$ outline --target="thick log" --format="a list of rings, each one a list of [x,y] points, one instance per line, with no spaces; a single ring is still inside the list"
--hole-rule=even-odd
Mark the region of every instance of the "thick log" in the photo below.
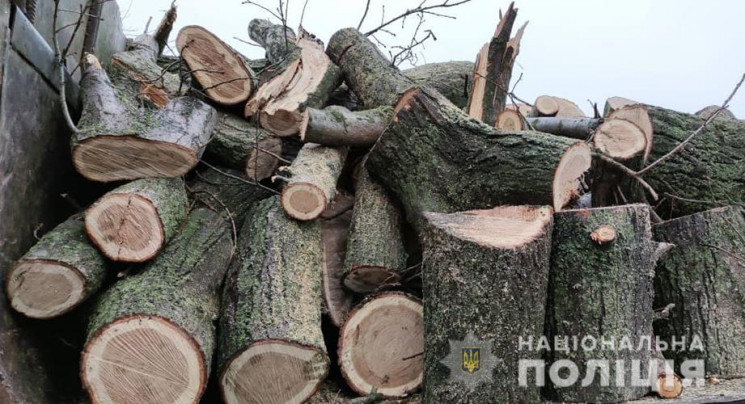
[[[655,333],[668,343],[674,336],[677,340],[686,339],[686,349],[667,352],[669,359],[674,359],[677,366],[685,360],[704,360],[705,373],[722,376],[743,374],[745,370],[745,342],[742,337],[745,332],[745,285],[742,274],[745,269],[745,239],[742,231],[745,227],[744,211],[739,207],[723,207],[671,220],[654,226],[654,234],[658,240],[675,244],[675,248],[658,265],[655,278],[655,307],[664,307],[669,304],[674,304],[667,321],[655,322]],[[696,349],[691,349],[691,342],[698,337],[703,345]]]
[[[234,248],[232,219],[264,193],[244,185],[224,184],[216,188],[209,183],[200,185],[198,181],[192,188],[203,186],[218,192],[195,194],[204,203],[198,203],[188,216],[180,231],[161,253],[138,274],[120,281],[105,293],[95,307],[90,320],[88,336],[81,361],[81,378],[93,402],[184,403],[196,403],[204,391],[209,375],[215,343],[215,324],[220,306],[220,290]]]
[[[424,211],[449,212],[507,204],[539,203],[552,205],[558,210],[570,202],[579,188],[579,179],[591,163],[590,150],[584,143],[537,132],[506,133],[475,122],[435,91],[427,88],[405,92],[414,88],[410,80],[394,69],[370,41],[355,29],[344,29],[334,34],[329,43],[328,54],[344,70],[346,82],[368,107],[397,105],[398,115],[373,149],[367,163],[370,170],[403,204],[411,221],[418,223]],[[439,178],[435,183],[424,178]]]
[[[602,122],[600,119],[584,118],[539,117],[530,117],[525,120],[537,131],[580,140],[588,140]]]
[[[314,220],[321,215],[335,195],[337,183],[346,159],[347,151],[346,147],[328,147],[310,143],[304,145],[291,165],[283,170],[287,183],[282,190],[281,201],[282,206],[289,216],[302,221]]]
[[[696,112],[695,115],[703,119],[707,119],[717,111],[721,109],[721,106],[715,105],[710,105]],[[725,108],[721,111],[715,119],[736,120],[736,117],[730,110]]]
[[[251,95],[254,88],[255,74],[245,62],[243,57],[213,34],[200,26],[186,26],[180,30],[176,42],[179,53],[191,71],[193,76],[200,85],[207,96],[218,104],[227,105],[236,105],[246,101]]]
[[[68,312],[97,292],[100,288],[107,272],[104,258],[88,240],[84,230],[82,218],[77,214],[47,233],[8,271],[6,279],[6,291],[12,308],[31,318],[46,319],[56,317]]]
[[[447,214],[429,212],[425,214],[427,222],[423,243],[423,260],[424,302],[427,315],[425,323],[425,401],[443,403],[504,402],[540,402],[540,387],[517,386],[519,360],[541,359],[541,352],[518,348],[519,339],[540,338],[543,334],[546,294],[549,274],[552,222],[552,209],[548,207],[515,206]],[[481,371],[486,375],[475,390],[459,382],[462,363],[461,341],[464,347],[480,347]],[[469,346],[468,337],[477,338]],[[493,358],[502,359],[498,366]]]
[[[473,85],[469,96],[468,115],[491,126],[496,125],[498,116],[505,108],[514,64],[519,52],[519,45],[527,23],[518,29],[515,37],[510,38],[513,25],[517,16],[518,9],[514,8],[514,2],[510,4],[503,16],[500,11],[500,20],[491,41],[483,46],[477,57],[474,69]]]
[[[349,232],[346,256],[344,263],[343,283],[349,290],[359,293],[370,293],[382,286],[399,283],[406,266],[407,254],[404,247],[403,236],[403,216],[399,208],[385,189],[370,177],[364,165],[360,171],[356,186],[355,201]]]
[[[403,74],[412,79],[417,85],[427,85],[438,91],[460,109],[465,108],[468,104],[468,87],[473,78],[474,63],[465,61],[450,61],[452,62],[430,63],[404,70]]]
[[[244,171],[247,178],[256,181],[260,181],[270,177],[274,174],[279,166],[283,150],[281,139],[255,124],[240,117],[218,111],[218,120],[212,138],[205,151],[205,157],[216,161],[225,166]]]
[[[520,114],[524,117],[529,117],[532,110],[532,108],[530,105],[522,103],[514,104],[510,103],[504,108],[507,109],[511,109],[520,112]]]
[[[212,107],[193,98],[183,97],[171,99],[163,110],[140,109],[136,102],[136,94],[122,88],[115,88],[93,55],[87,55],[86,68],[81,87],[83,91],[83,112],[78,126],[80,131],[72,137],[72,156],[75,167],[82,175],[91,180],[105,182],[153,177],[174,177],[183,175],[196,165],[205,146],[208,142],[216,122],[216,113]]]
[[[423,378],[423,363],[422,354],[424,350],[423,325],[423,311],[421,301],[415,297],[401,292],[386,292],[368,298],[353,309],[340,331],[339,348],[339,363],[343,376],[350,388],[360,395],[368,395],[374,391],[381,396],[394,398],[408,396],[420,388]]]
[[[143,262],[152,259],[174,235],[186,214],[187,198],[183,180],[179,178],[155,178],[137,180],[114,189],[102,197],[87,210],[85,216],[85,229],[90,239],[106,257],[114,261],[131,262]]]
[[[248,33],[250,38],[265,49],[266,53],[266,59],[273,64],[280,64],[284,58],[296,49],[296,43],[297,39],[293,30],[290,28],[281,24],[275,24],[268,20],[262,19],[254,19],[249,22]]]
[[[500,129],[503,129],[509,131],[519,131],[524,129],[528,125],[525,125],[525,121],[518,111],[513,109],[504,109],[497,117],[495,126]]]
[[[638,102],[624,97],[615,96],[607,99],[604,108],[604,116],[607,117],[612,113],[619,109],[624,107],[633,105],[638,104]]]
[[[543,95],[538,97],[534,103],[531,116],[536,117],[547,116],[551,116],[567,118],[585,118],[585,113],[574,103],[566,99],[553,96]]]
[[[340,327],[343,323],[352,307],[353,295],[343,287],[342,279],[343,269],[346,253],[349,227],[352,219],[352,207],[354,203],[354,197],[338,191],[336,196],[321,217],[322,245],[323,251],[322,278],[324,311],[335,326]]]
[[[391,107],[380,107],[373,109],[354,112],[340,106],[330,106],[322,110],[311,108],[305,110],[300,132],[301,141],[331,146],[368,147],[373,145],[388,126],[392,119],[394,112]]]
[[[277,197],[257,203],[249,214],[241,231],[236,256],[226,282],[220,328],[219,365],[221,369],[219,385],[225,403],[265,402],[269,403],[303,402],[315,393],[326,376],[329,362],[321,330],[321,279],[322,251],[320,222],[303,223],[292,220],[282,210]]]
[[[631,382],[632,368],[639,363],[642,375],[647,375],[650,356],[650,347],[641,343],[652,334],[652,280],[656,259],[670,246],[652,241],[648,205],[628,205],[619,207],[571,210],[555,213],[546,322],[548,341],[573,336],[591,336],[597,340],[616,341],[612,347],[599,347],[593,350],[576,349],[567,351],[551,350],[547,356],[547,367],[560,360],[570,360],[576,365],[581,375],[589,374],[588,361],[608,361],[609,367],[607,383],[603,383],[604,377],[595,377],[589,385],[584,382],[565,387],[548,386],[549,397],[558,401],[607,403],[638,399],[648,393],[648,387],[636,385]],[[602,227],[611,227],[617,236],[610,242],[601,242],[591,237]],[[632,349],[625,348],[621,345],[624,339],[630,342]],[[617,360],[624,363],[620,369],[615,365]]]
[[[593,142],[596,149],[618,161],[625,161],[641,154],[646,150],[647,140],[644,131],[633,122],[623,119],[609,119],[601,124],[596,130],[593,138]]]

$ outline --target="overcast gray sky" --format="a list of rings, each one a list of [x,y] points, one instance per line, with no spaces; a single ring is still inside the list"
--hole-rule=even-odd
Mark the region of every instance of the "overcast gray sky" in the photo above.
[[[513,79],[522,73],[523,77],[516,90],[517,95],[531,102],[541,93],[560,96],[573,100],[589,114],[588,98],[602,105],[609,96],[622,96],[639,101],[692,113],[705,106],[722,103],[745,71],[745,1],[735,0],[576,0],[516,0],[518,11],[517,26],[529,20]],[[458,60],[473,61],[480,47],[489,40],[497,24],[499,8],[505,9],[510,2],[502,0],[473,0],[463,5],[441,11],[457,18],[452,19],[427,16],[425,25],[435,33],[437,41],[427,43],[418,63]],[[172,38],[183,25],[202,25],[250,58],[262,58],[264,50],[241,43],[234,37],[248,40],[247,25],[252,18],[272,18],[269,14],[254,5],[242,4],[242,0],[177,0],[179,15]],[[309,0],[302,25],[325,42],[338,29],[357,25],[365,8],[366,0]],[[125,32],[130,36],[141,33],[149,17],[153,16],[152,31],[172,0],[118,0],[124,19]],[[362,30],[378,27],[385,5],[385,16],[389,18],[417,5],[422,0],[373,0]],[[412,18],[402,30],[400,24],[394,25],[395,38],[382,33],[378,38],[391,46],[408,41],[416,21]],[[296,29],[299,22],[304,0],[289,0],[289,25]],[[740,119],[745,119],[745,87],[731,103],[731,109]],[[256,0],[272,9],[276,8],[277,0]],[[444,0],[428,0],[428,4],[440,3]]]

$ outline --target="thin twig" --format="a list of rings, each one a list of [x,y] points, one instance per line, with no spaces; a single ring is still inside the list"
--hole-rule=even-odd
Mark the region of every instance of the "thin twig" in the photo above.
[[[69,129],[74,133],[78,133],[79,130],[74,123],[67,105],[66,96],[66,81],[65,72],[66,68],[59,47],[59,42],[56,30],[53,34],[53,43],[55,55],[55,60],[57,64],[60,84],[60,103],[65,121]],[[59,0],[55,0],[54,4],[53,27],[56,28],[58,19],[59,5]]]
[[[472,0],[462,0],[454,3],[450,3],[450,0],[446,0],[442,3],[425,7],[426,0],[424,0],[419,6],[413,9],[409,9],[403,13],[383,23],[374,29],[367,32],[363,35],[369,36],[377,32],[396,21],[405,18],[410,15],[417,14],[429,14],[442,17],[455,18],[453,17],[435,13],[429,10],[441,8],[450,8],[470,2]]]
[[[257,186],[263,189],[275,194],[279,194],[279,192],[258,182],[253,182],[245,179],[223,171],[208,163],[202,160],[200,162],[209,168],[217,172],[222,175],[242,182],[253,186]]]
[[[300,19],[299,26],[303,26],[304,17],[306,8],[308,4],[309,0],[305,0],[302,10]]]
[[[372,0],[367,0],[366,3],[365,9],[362,17],[358,24],[357,29],[359,31],[368,13],[370,7],[371,1]]]

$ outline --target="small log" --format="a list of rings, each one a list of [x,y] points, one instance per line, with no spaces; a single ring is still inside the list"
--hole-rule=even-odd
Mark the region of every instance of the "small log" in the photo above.
[[[652,361],[657,367],[655,374],[653,368],[651,373],[657,377],[652,380],[651,386],[651,390],[662,399],[672,399],[677,398],[683,393],[683,384],[680,378],[675,373],[671,366],[666,363],[666,360],[659,349],[659,348],[651,353]]]
[[[609,115],[617,110],[627,106],[638,104],[638,102],[624,97],[615,96],[607,99],[604,109],[604,116],[608,117]]]
[[[94,56],[89,54],[86,58],[86,66],[81,87],[83,91],[83,112],[78,126],[80,130],[72,139],[72,160],[79,173],[91,180],[105,182],[153,177],[171,177],[182,176],[196,165],[202,152],[210,137],[216,122],[216,113],[212,107],[193,98],[183,97],[171,99],[163,110],[140,110],[128,96],[133,94],[119,91],[111,82]]]
[[[305,109],[300,131],[301,141],[331,146],[368,147],[373,145],[388,126],[392,119],[394,111],[391,107],[380,107],[373,109],[354,112],[340,106],[330,106],[322,110],[311,108]]]
[[[218,362],[221,370],[219,384],[223,399],[227,403],[265,402],[270,403],[303,402],[313,395],[326,376],[329,363],[321,329],[321,278],[322,252],[320,223],[301,223],[290,219],[281,208],[277,197],[257,203],[249,214],[241,231],[236,258],[231,266],[224,293],[223,314],[220,321],[220,342]]]
[[[607,120],[625,120],[637,126],[642,132],[646,141],[646,145],[644,150],[643,157],[639,164],[643,165],[647,161],[651,152],[653,145],[653,140],[654,132],[652,123],[646,108],[642,105],[638,104],[634,104],[618,108],[608,115]]]
[[[519,45],[527,23],[518,29],[515,37],[510,38],[512,30],[518,11],[512,2],[504,14],[500,14],[500,20],[491,41],[484,46],[477,56],[474,71],[473,87],[469,95],[468,115],[491,126],[496,125],[498,114],[505,109],[513,67],[519,52]]]
[[[285,57],[293,52],[296,48],[296,44],[297,39],[293,30],[290,28],[281,24],[275,24],[268,20],[262,19],[254,19],[249,22],[248,33],[250,38],[265,49],[266,53],[266,58],[272,64],[280,64]]]
[[[514,104],[511,103],[506,106],[505,109],[509,109],[517,111],[524,117],[529,117],[531,112],[532,108],[530,105],[522,103]]]
[[[379,395],[392,398],[408,396],[420,388],[423,380],[423,363],[422,354],[424,350],[423,325],[423,311],[421,301],[415,297],[401,292],[386,292],[367,299],[353,309],[340,331],[339,348],[339,363],[343,376],[350,388],[360,395],[369,395],[374,390]]]
[[[644,153],[647,143],[645,133],[635,123],[622,119],[610,119],[601,124],[597,129],[593,138],[593,142],[596,149],[605,154],[619,161],[625,161]]]
[[[404,247],[402,228],[404,220],[401,212],[385,189],[370,177],[363,165],[360,171],[356,186],[355,203],[349,232],[346,257],[344,267],[343,283],[349,290],[359,293],[370,293],[382,286],[399,283],[401,279],[401,274],[406,268],[407,254]]]
[[[342,281],[343,269],[346,253],[349,227],[352,219],[352,207],[354,203],[354,197],[338,191],[336,196],[321,217],[322,244],[323,252],[322,277],[324,311],[335,326],[340,328],[352,307],[353,295],[344,289]]]
[[[319,217],[333,198],[336,191],[336,184],[341,173],[347,154],[347,149],[343,147],[336,148],[323,146],[313,143],[304,145],[291,165],[282,171],[286,176],[287,183],[282,191],[281,200],[282,206],[289,216],[298,220],[305,221],[313,220]]]
[[[173,28],[173,26],[177,18],[177,8],[174,0],[168,11],[164,15],[153,36],[158,46],[157,56],[160,56],[167,45],[170,34]]]
[[[703,119],[707,119],[717,111],[721,109],[721,106],[715,105],[710,105],[696,112],[695,115]],[[736,116],[728,109],[724,108],[718,115],[715,119],[737,120]]]
[[[388,130],[378,141],[368,159],[367,167],[403,204],[410,220],[417,224],[424,211],[450,212],[467,209],[485,208],[503,204],[539,203],[552,204],[558,210],[570,202],[579,188],[579,179],[590,165],[590,148],[581,142],[535,132],[508,133],[476,123],[434,90],[425,87],[417,90],[411,80],[392,67],[372,43],[355,29],[344,29],[334,34],[329,42],[328,54],[344,71],[347,83],[368,108],[395,105],[398,112]],[[422,180],[423,173],[439,179],[435,182]]]
[[[186,214],[187,198],[183,180],[179,178],[155,178],[137,180],[114,189],[102,197],[87,210],[85,216],[85,229],[91,240],[106,257],[114,261],[131,262],[145,262],[155,257],[176,232]]]
[[[416,84],[429,86],[439,92],[454,104],[457,108],[462,109],[468,105],[468,86],[473,79],[474,63],[465,61],[450,61],[452,62],[430,63],[404,70],[403,74],[413,80]]]
[[[567,118],[585,118],[584,112],[573,102],[563,98],[545,95],[543,95],[538,97],[534,103],[533,109],[531,116],[536,117],[547,116],[551,116]]]
[[[47,319],[59,316],[68,312],[97,292],[105,279],[107,271],[104,258],[88,240],[84,230],[82,218],[77,214],[47,233],[8,271],[6,279],[6,292],[12,308],[30,318]]]
[[[505,109],[497,116],[496,121],[496,127],[508,131],[520,131],[525,128],[524,119],[517,110],[509,109]]]
[[[191,70],[193,76],[200,85],[208,97],[220,105],[235,105],[245,102],[253,93],[255,76],[253,72],[245,62],[243,57],[213,34],[202,27],[193,25],[182,28],[177,37],[176,43],[180,54],[187,65]]]
[[[673,336],[678,340],[686,338],[686,350],[668,350],[668,357],[675,360],[676,366],[688,359],[703,359],[707,374],[728,375],[737,375],[745,373],[745,342],[742,337],[745,330],[745,285],[742,275],[745,265],[745,239],[742,231],[745,227],[745,213],[742,208],[733,206],[715,209],[671,220],[654,226],[654,234],[658,240],[674,244],[675,248],[658,265],[655,278],[655,307],[664,307],[669,304],[674,304],[666,321],[655,322],[655,333],[667,342],[671,342]],[[694,337],[700,338],[702,349],[688,349]]]
[[[588,386],[584,381],[565,387],[548,386],[549,398],[559,401],[578,402],[615,402],[638,399],[648,393],[648,387],[635,385],[630,380],[633,361],[639,361],[642,376],[649,373],[650,349],[641,343],[652,334],[652,278],[657,257],[669,246],[652,241],[648,205],[629,205],[608,208],[569,210],[555,214],[546,324],[548,341],[567,336],[591,336],[597,340],[616,340],[613,348],[604,347],[592,350],[577,349],[568,351],[552,350],[548,353],[547,367],[557,361],[567,359],[576,364],[581,375],[589,374],[587,365],[589,360],[606,360],[609,364],[608,384],[602,382],[603,377],[596,376]],[[591,235],[601,226],[612,227],[617,235],[611,243],[598,244]],[[623,360],[624,367],[620,373],[616,372],[615,360]],[[620,344],[624,338],[631,343],[632,349],[624,349]]]
[[[541,353],[536,350],[518,349],[519,338],[540,338],[543,334],[546,294],[548,281],[552,223],[552,208],[545,207],[515,206],[449,214],[426,212],[427,224],[423,239],[423,269],[425,318],[425,402],[451,403],[482,402],[540,402],[540,388],[519,386],[516,382],[520,360],[541,359]],[[480,347],[481,372],[490,375],[474,390],[457,381],[461,378],[451,372],[461,372],[462,360],[461,348],[454,344],[463,341],[463,347],[479,347],[469,344],[467,337],[471,335],[486,345]],[[458,367],[449,371],[443,364],[449,362]],[[499,365],[490,358],[501,359]]]
[[[584,118],[541,117],[525,118],[529,124],[537,131],[580,140],[588,140],[602,122],[600,119]]]
[[[279,165],[283,150],[280,138],[250,122],[240,117],[218,111],[218,120],[212,138],[205,151],[205,156],[226,166],[244,171],[246,178],[256,181],[261,181],[274,175]]]
[[[215,321],[218,317],[221,285],[234,250],[232,221],[251,203],[266,194],[256,188],[224,182],[220,187],[200,183],[206,180],[200,180],[190,188],[206,187],[217,192],[196,195],[204,202],[197,205],[189,214],[180,231],[159,255],[138,274],[121,280],[105,293],[95,307],[90,319],[88,337],[81,359],[81,379],[93,402],[182,403],[196,403],[204,392],[210,372],[215,344]],[[214,178],[207,177],[206,181],[214,182]]]

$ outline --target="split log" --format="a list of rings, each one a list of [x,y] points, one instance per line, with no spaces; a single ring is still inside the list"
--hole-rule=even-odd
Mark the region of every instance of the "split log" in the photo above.
[[[519,349],[519,339],[540,338],[543,334],[546,294],[549,275],[549,261],[551,245],[552,209],[548,207],[515,206],[447,214],[429,212],[425,214],[427,221],[423,244],[423,260],[424,302],[427,315],[425,323],[425,401],[443,403],[500,402],[540,402],[540,387],[519,387],[516,383],[520,360],[541,359],[541,353],[536,350]],[[461,372],[462,360],[461,346],[480,348],[480,371],[487,375],[475,390],[468,388],[454,372]],[[450,372],[444,365],[451,362]]]
[[[300,131],[301,141],[332,146],[369,147],[373,145],[388,126],[392,119],[394,111],[391,107],[380,107],[373,109],[354,112],[340,106],[330,106],[322,110],[311,108],[305,109]]]
[[[356,186],[355,201],[349,232],[346,257],[344,267],[343,283],[349,290],[359,293],[370,293],[382,286],[399,283],[401,279],[401,274],[406,268],[407,254],[404,247],[402,228],[404,220],[400,210],[384,188],[370,177],[364,165],[360,171]]]
[[[322,245],[323,251],[322,276],[324,311],[335,326],[340,328],[352,307],[353,295],[344,288],[342,282],[343,269],[346,253],[349,227],[352,217],[352,207],[354,203],[354,197],[342,192],[337,192],[336,196],[321,216]]]
[[[218,363],[221,369],[219,384],[223,399],[227,403],[263,402],[268,403],[303,402],[313,395],[326,376],[329,363],[321,329],[321,276],[319,268],[322,264],[321,227],[319,223],[302,223],[292,220],[282,210],[277,197],[257,203],[249,214],[241,231],[236,258],[231,266],[224,293],[223,314],[220,321],[220,342]]]
[[[85,216],[85,229],[90,239],[106,257],[114,261],[131,262],[145,262],[155,257],[176,232],[186,214],[187,198],[183,180],[179,178],[155,178],[137,180],[114,189],[102,197],[87,210]]]
[[[6,291],[12,308],[31,318],[47,319],[59,316],[68,312],[97,292],[100,288],[107,272],[104,259],[94,246],[90,244],[85,233],[82,218],[77,214],[56,227],[43,236],[8,272],[6,279]]]
[[[421,301],[415,297],[401,292],[386,292],[369,298],[353,309],[340,331],[339,348],[339,363],[343,377],[351,388],[360,395],[367,395],[374,391],[384,397],[404,397],[410,395],[421,387],[423,376],[423,362],[422,355],[424,351],[423,324],[423,311]]]
[[[253,93],[255,76],[253,72],[245,62],[243,57],[213,34],[202,27],[193,25],[182,28],[177,37],[176,44],[181,56],[191,71],[193,76],[200,85],[207,96],[218,104],[227,105],[236,105],[246,101]]]
[[[580,348],[567,351],[549,350],[546,367],[560,360],[570,360],[578,367],[580,375],[591,375],[587,365],[590,360],[609,361],[608,378],[595,376],[589,385],[584,382],[565,387],[549,386],[548,393],[552,400],[574,402],[602,402],[606,403],[637,399],[648,393],[648,387],[635,385],[630,380],[635,361],[639,361],[641,375],[649,375],[650,347],[642,342],[652,334],[652,279],[656,261],[669,245],[652,242],[648,205],[628,205],[619,207],[571,210],[555,213],[546,322],[548,339],[592,336],[595,340],[615,341],[613,346],[587,350]],[[611,242],[594,241],[592,236],[603,225],[614,229],[616,236]],[[631,343],[631,348],[621,346],[624,339]],[[616,360],[623,362],[623,369],[617,369]]]
[[[468,106],[468,88],[473,76],[474,66],[474,62],[460,61],[450,61],[452,62],[430,63],[404,70],[403,74],[412,79],[417,85],[426,85],[431,87],[439,92],[454,104],[457,108],[462,109]]]
[[[717,111],[721,109],[721,106],[714,105],[710,105],[696,112],[695,115],[703,119],[707,119]],[[718,115],[715,119],[736,120],[738,119],[735,116],[730,110],[725,108]]]
[[[171,99],[163,110],[140,110],[135,103],[135,95],[114,87],[95,57],[89,54],[86,58],[85,72],[81,86],[83,93],[83,112],[78,126],[80,130],[72,139],[72,156],[74,164],[79,173],[91,180],[105,182],[153,177],[171,177],[182,176],[196,165],[202,152],[210,137],[216,122],[215,110],[205,103],[189,97]]]
[[[328,54],[344,71],[347,84],[369,108],[398,105],[396,118],[370,154],[367,165],[373,175],[379,177],[383,185],[394,193],[405,207],[410,220],[418,222],[423,211],[451,212],[460,210],[491,207],[504,204],[538,203],[553,204],[558,211],[578,193],[579,179],[591,163],[590,150],[584,143],[537,132],[506,133],[475,122],[435,91],[428,88],[415,90],[412,81],[393,68],[372,43],[355,29],[344,29],[334,34],[329,43]],[[421,178],[438,178],[437,184]]]
[[[473,85],[469,95],[468,115],[491,126],[497,124],[497,115],[505,109],[507,96],[509,92],[512,69],[519,52],[519,45],[527,23],[520,27],[514,37],[510,38],[513,26],[518,10],[514,8],[514,2],[509,5],[504,15],[500,14],[500,20],[491,41],[483,46],[477,57],[474,69]]]
[[[585,118],[584,112],[573,102],[563,98],[545,95],[543,95],[538,97],[534,103],[533,109],[531,116],[537,117],[546,116],[551,116],[569,118]]]
[[[163,52],[167,45],[170,34],[173,28],[173,26],[177,18],[177,8],[174,1],[163,17],[156,30],[153,36],[158,46],[157,56],[159,57]]]
[[[212,138],[205,151],[205,156],[226,166],[244,171],[246,178],[256,181],[261,181],[274,175],[279,165],[283,150],[280,138],[250,122],[240,117],[229,114],[218,112],[218,120]]]
[[[347,149],[343,147],[334,148],[311,143],[304,145],[291,165],[283,170],[287,183],[282,190],[281,201],[282,206],[289,216],[295,219],[303,221],[314,220],[320,216],[335,195],[337,182],[345,162],[347,154]]]
[[[293,30],[290,28],[281,24],[275,24],[268,20],[262,19],[254,19],[249,22],[248,33],[250,38],[265,49],[267,59],[273,64],[280,64],[284,58],[296,49],[296,44],[297,39]]]
[[[198,182],[192,188],[207,187],[217,192],[196,195],[205,202],[191,211],[180,231],[161,253],[138,274],[119,281],[101,297],[90,319],[88,338],[81,358],[81,376],[85,387],[94,403],[111,402],[162,403],[196,403],[204,392],[210,372],[215,342],[215,322],[220,308],[220,290],[229,262],[234,250],[232,221],[251,203],[266,194],[256,188],[226,183],[218,187]],[[205,181],[214,182],[210,177]]]
[[[598,119],[586,118],[572,118],[550,117],[532,117],[525,120],[537,131],[553,134],[559,136],[583,140],[587,140],[595,132],[602,121]]]
[[[617,110],[627,106],[638,104],[638,102],[627,98],[615,96],[607,99],[604,109],[604,116],[608,116]]]
[[[745,342],[742,337],[745,330],[745,285],[742,274],[745,269],[745,242],[742,231],[745,227],[744,211],[739,207],[723,207],[671,220],[654,226],[654,233],[658,240],[675,244],[676,248],[663,259],[658,266],[655,279],[655,307],[664,307],[669,304],[674,304],[667,321],[656,321],[655,333],[665,341],[686,339],[686,349],[667,352],[678,366],[686,359],[703,359],[706,373],[725,376],[745,373]],[[702,349],[689,349],[693,338],[700,338]]]

